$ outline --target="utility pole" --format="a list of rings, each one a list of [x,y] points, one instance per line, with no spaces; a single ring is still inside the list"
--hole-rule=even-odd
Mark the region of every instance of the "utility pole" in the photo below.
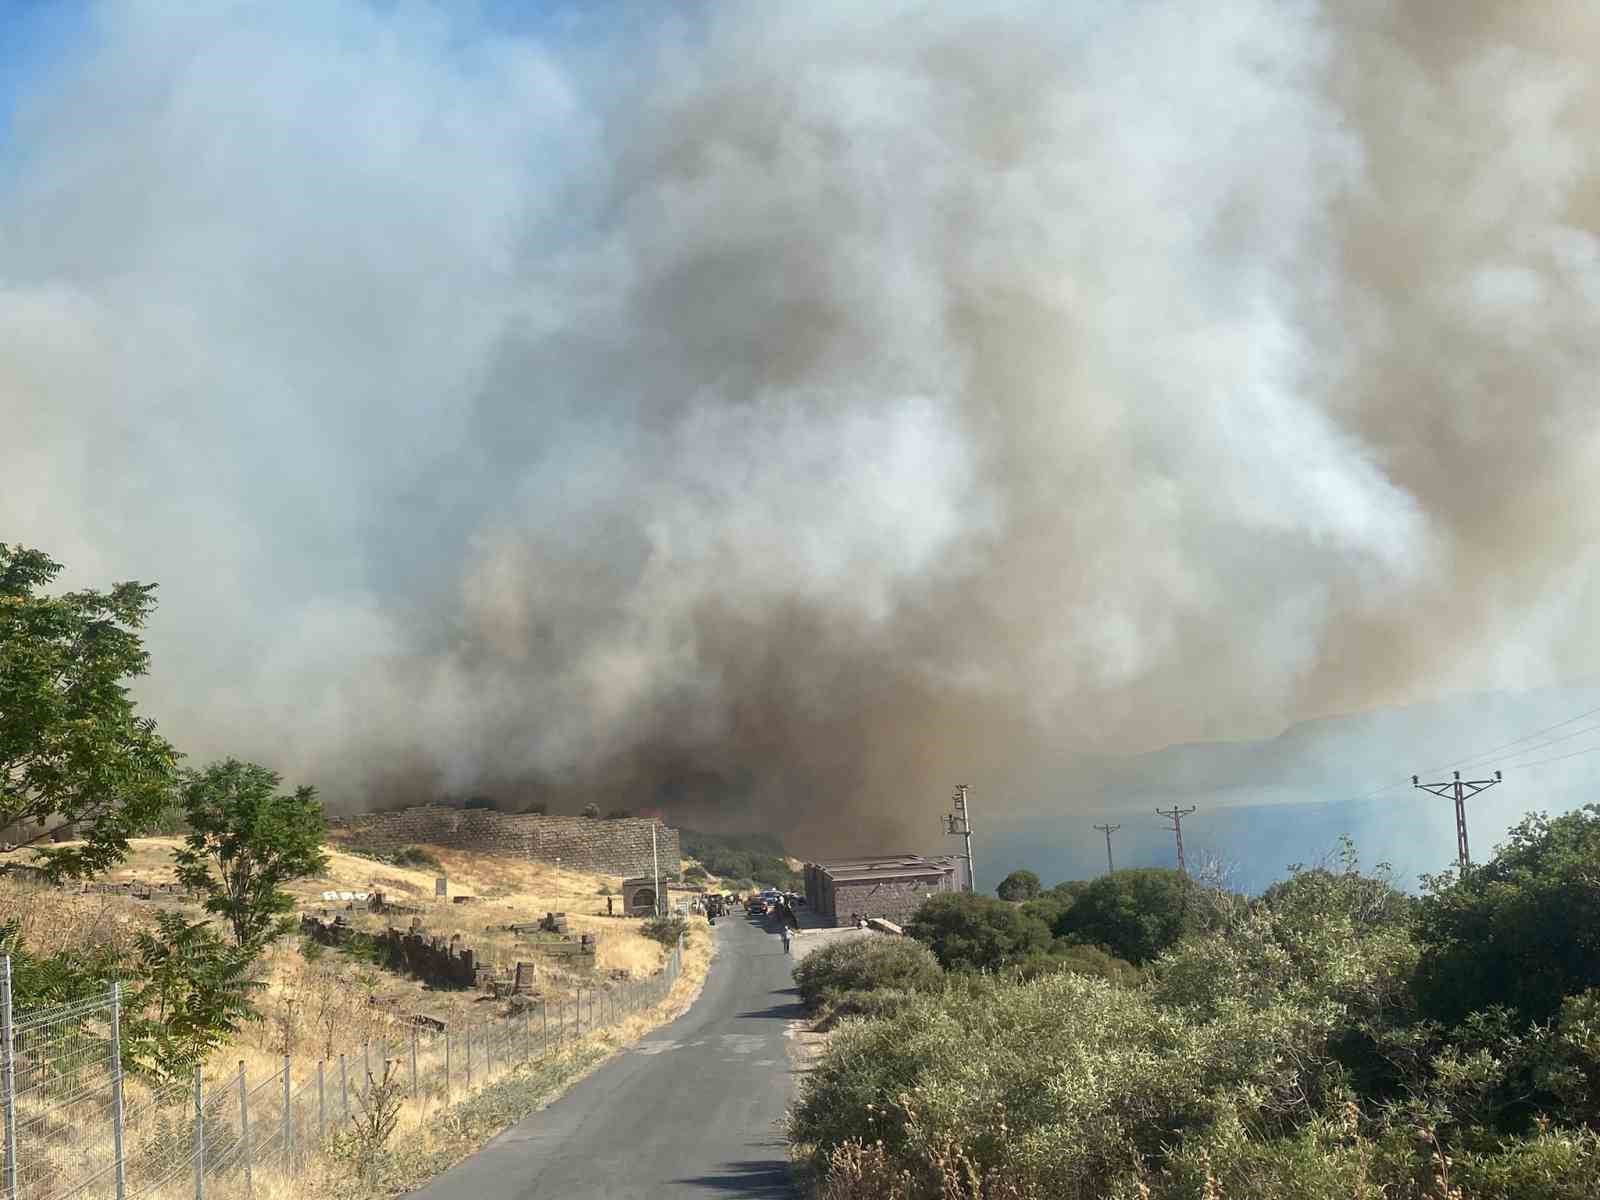
[[[1108,873],[1114,873],[1112,854],[1111,834],[1121,829],[1121,824],[1097,825],[1093,828],[1105,832],[1108,867]]]
[[[656,915],[661,916],[664,912],[660,890],[659,860],[657,845],[657,821],[652,817],[652,852]]]
[[[944,817],[945,831],[948,836],[961,836],[964,840],[968,877],[968,891],[977,892],[972,851],[972,833],[968,795],[969,785],[957,785],[953,800],[953,811]]]
[[[1422,784],[1415,774],[1412,778],[1414,787],[1442,797],[1450,797],[1454,801],[1458,843],[1458,859],[1460,870],[1463,876],[1471,865],[1464,803],[1465,799],[1502,782],[1502,772],[1496,769],[1493,779],[1462,781],[1459,771],[1454,772],[1452,781],[1436,783]]]
[[[1197,809],[1192,806],[1186,809],[1181,809],[1176,806],[1170,810],[1156,810],[1157,815],[1165,817],[1170,821],[1176,838],[1177,860],[1178,869],[1181,873],[1187,875],[1181,828],[1182,817],[1193,814]]]

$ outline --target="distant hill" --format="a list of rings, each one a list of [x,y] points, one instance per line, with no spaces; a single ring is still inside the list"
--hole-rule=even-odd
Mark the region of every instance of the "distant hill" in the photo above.
[[[1288,863],[1318,861],[1343,833],[1353,837],[1364,862],[1391,861],[1402,883],[1451,864],[1455,853],[1453,806],[1410,788],[1411,773],[1445,779],[1458,767],[1469,777],[1503,767],[1507,781],[1473,801],[1468,818],[1474,859],[1486,858],[1508,827],[1530,809],[1562,812],[1600,797],[1600,752],[1548,764],[1542,760],[1600,745],[1600,715],[1569,720],[1600,706],[1600,686],[1588,685],[1519,692],[1476,693],[1433,703],[1306,721],[1259,740],[1179,744],[1138,755],[1079,754],[1035,790],[988,809],[977,851],[980,882],[995,882],[1014,867],[1029,867],[1048,882],[1096,875],[1105,868],[1105,842],[1093,823],[1122,823],[1113,840],[1117,866],[1174,865],[1175,847],[1171,831],[1154,809],[1195,806],[1182,827],[1191,867],[1200,856],[1216,858],[1233,869],[1237,885],[1255,891],[1281,876]]]

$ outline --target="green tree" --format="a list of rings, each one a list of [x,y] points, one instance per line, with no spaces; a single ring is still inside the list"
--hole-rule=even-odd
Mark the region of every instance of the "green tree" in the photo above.
[[[1424,1014],[1449,1024],[1492,1006],[1505,1006],[1527,1020],[1544,1021],[1556,1015],[1566,997],[1600,985],[1600,806],[1591,805],[1556,818],[1533,813],[1512,829],[1492,860],[1461,875],[1454,871],[1425,878],[1425,893],[1418,909],[1418,937],[1422,950],[1415,983]]]
[[[127,1012],[134,1014],[127,1023],[124,1053],[131,1065],[161,1078],[181,1078],[255,1014],[250,997],[264,985],[249,976],[255,953],[253,946],[230,946],[207,921],[189,922],[178,912],[164,912],[158,915],[156,932],[142,931],[137,935],[139,984],[128,999]]]
[[[293,900],[281,889],[284,883],[322,871],[328,862],[322,848],[327,823],[314,789],[303,785],[290,794],[278,794],[281,778],[268,768],[229,759],[188,775],[182,791],[190,833],[176,855],[178,877],[187,887],[207,893],[206,909],[227,919],[238,947],[259,947],[288,928],[279,918],[293,909]]]
[[[1041,921],[1000,900],[963,892],[934,895],[919,908],[905,928],[908,934],[929,946],[947,970],[994,970],[1046,949],[1051,942],[1050,931]]]
[[[129,839],[160,818],[170,802],[179,755],[157,731],[154,722],[138,715],[126,682],[147,672],[148,658],[139,632],[154,607],[154,585],[117,583],[108,591],[83,590],[52,596],[43,591],[63,569],[41,551],[0,543],[0,827],[9,827],[13,844],[32,845],[46,837],[45,822],[73,825],[82,844],[38,849],[48,869],[60,876],[76,876],[103,870],[126,855]]]
[[[1090,882],[1054,928],[1055,935],[1102,946],[1117,957],[1138,965],[1146,964],[1187,935],[1204,929],[1209,908],[1203,901],[1199,885],[1175,869],[1146,868],[1116,871]]]
[[[1016,869],[1003,879],[996,889],[998,897],[1005,901],[1017,902],[1035,899],[1041,892],[1041,883],[1037,874],[1028,869]]]

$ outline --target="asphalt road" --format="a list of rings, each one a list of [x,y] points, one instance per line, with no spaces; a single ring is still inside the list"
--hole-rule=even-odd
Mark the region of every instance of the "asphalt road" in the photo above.
[[[413,1200],[643,1200],[715,1197],[722,1199],[791,1197],[782,1117],[790,1098],[791,1074],[784,1031],[802,1013],[779,938],[736,912],[715,925],[718,952],[700,998],[687,1013],[615,1056],[549,1106],[518,1123],[413,1196]]]

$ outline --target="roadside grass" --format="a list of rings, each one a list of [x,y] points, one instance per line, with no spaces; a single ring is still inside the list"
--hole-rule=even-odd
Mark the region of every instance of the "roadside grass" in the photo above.
[[[348,1136],[330,1138],[327,1149],[292,1178],[263,1167],[253,1178],[254,1198],[379,1196],[412,1189],[546,1102],[610,1054],[685,1011],[700,993],[715,947],[703,917],[692,920],[679,976],[661,1003],[593,1032],[542,1060],[510,1067],[465,1089],[422,1088],[399,1103],[394,1133],[385,1152],[366,1156],[364,1169],[356,1174]],[[268,949],[257,964],[259,1019],[246,1024],[204,1064],[207,1091],[227,1089],[242,1066],[252,1084],[281,1071],[287,1054],[294,1088],[312,1084],[319,1060],[327,1060],[330,1080],[338,1053],[357,1052],[348,1064],[352,1087],[361,1075],[361,1043],[370,1043],[380,1063],[383,1045],[408,1058],[413,1014],[434,1017],[454,1029],[502,1013],[506,1005],[469,990],[435,990],[329,948],[286,937]],[[599,889],[620,879],[561,871],[561,906],[573,931],[600,934],[595,971],[578,971],[531,953],[524,939],[485,926],[532,920],[556,901],[554,867],[443,850],[436,852],[449,875],[451,893],[485,897],[461,906],[432,896],[435,872],[380,863],[330,847],[330,865],[321,878],[300,881],[292,888],[302,912],[324,908],[321,891],[382,888],[403,902],[423,909],[422,921],[431,934],[457,933],[487,961],[508,965],[520,958],[538,963],[538,987],[551,1003],[570,1000],[580,985],[586,995],[658,973],[669,951],[640,932],[640,920],[604,916],[606,900]],[[153,926],[156,912],[177,906],[193,920],[203,912],[195,903],[73,892],[0,877],[0,920],[17,919],[23,943],[45,952],[60,944],[98,944],[131,952],[135,932]],[[128,862],[102,879],[171,880],[170,856],[178,838],[136,839]],[[346,912],[354,925],[375,932],[408,918]],[[419,1053],[419,1072],[424,1078],[438,1075],[437,1047]],[[128,1076],[130,1105],[155,1096],[148,1084]],[[207,1196],[231,1200],[232,1181],[207,1182]],[[130,1125],[129,1138],[146,1136]]]

